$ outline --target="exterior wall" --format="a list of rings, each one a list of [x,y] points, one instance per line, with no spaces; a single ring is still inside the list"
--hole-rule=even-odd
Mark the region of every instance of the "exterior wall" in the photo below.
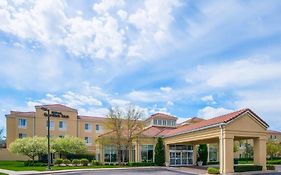
[[[1,149],[0,152],[0,161],[7,160],[31,160],[26,156],[14,154],[8,151],[10,150],[7,149]]]

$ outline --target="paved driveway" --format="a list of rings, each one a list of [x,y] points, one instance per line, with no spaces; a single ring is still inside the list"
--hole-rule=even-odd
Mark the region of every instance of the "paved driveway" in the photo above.
[[[90,174],[97,175],[148,175],[146,174],[153,175],[193,175],[193,174],[181,172],[172,171],[170,170],[160,169],[156,169],[152,168],[154,169],[143,169],[125,170],[104,170],[98,171],[100,170],[81,172],[77,172],[69,173],[71,172],[63,173],[59,173],[60,175],[64,174],[79,175],[92,175]]]

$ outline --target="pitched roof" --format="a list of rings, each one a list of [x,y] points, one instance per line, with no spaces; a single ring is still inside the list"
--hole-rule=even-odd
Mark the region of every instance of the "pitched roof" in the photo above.
[[[78,119],[86,120],[91,121],[97,121],[102,122],[106,120],[108,118],[103,117],[91,116],[86,116],[78,115]]]
[[[173,120],[177,120],[177,117],[174,117],[174,116],[162,113],[154,113],[156,114],[152,114],[149,118],[148,117],[145,121],[153,119],[160,119]]]
[[[280,134],[281,136],[281,132],[279,131],[271,130],[267,130],[268,133],[273,134]]]
[[[29,117],[35,117],[35,112],[32,111],[28,112],[14,111],[10,111],[10,114],[15,114],[16,116]]]
[[[181,126],[182,125],[193,124],[199,122],[206,120],[205,119],[197,117],[193,117],[191,118],[190,118],[187,120],[179,124]]]
[[[141,135],[149,137],[163,136],[164,135],[170,131],[174,129],[175,128],[168,128],[162,127],[150,126],[152,127],[145,128],[141,133]]]
[[[57,111],[55,110],[60,111],[68,111],[77,112],[77,110],[73,108],[60,104],[50,104],[46,105],[38,105],[34,107],[37,108],[42,108],[40,107],[48,108],[46,109]]]
[[[195,130],[200,129],[202,129],[209,126],[213,126],[219,124],[225,124],[236,118],[242,114],[248,111],[250,112],[267,127],[268,127],[268,124],[265,122],[253,112],[250,109],[246,108],[247,109],[243,109],[230,113],[220,116],[206,120],[194,124],[188,125],[184,125],[172,130],[165,135],[167,137],[181,134]]]

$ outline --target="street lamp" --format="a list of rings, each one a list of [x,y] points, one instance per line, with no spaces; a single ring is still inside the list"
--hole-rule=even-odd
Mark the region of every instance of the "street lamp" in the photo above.
[[[47,111],[47,118],[48,116],[47,123],[47,128],[48,132],[47,136],[48,144],[48,166],[47,170],[51,170],[50,166],[51,162],[51,158],[50,147],[50,110],[44,107],[42,107],[40,108],[44,111]]]

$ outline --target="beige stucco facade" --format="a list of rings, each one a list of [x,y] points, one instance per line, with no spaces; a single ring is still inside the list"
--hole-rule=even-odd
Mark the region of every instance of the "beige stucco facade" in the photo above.
[[[147,159],[152,162],[155,156],[151,157],[151,150],[154,155],[154,149],[157,137],[162,137],[165,145],[165,157],[166,165],[168,166],[180,163],[179,165],[195,165],[197,162],[197,148],[199,144],[209,144],[209,149],[212,148],[218,153],[214,156],[220,164],[220,169],[221,173],[229,173],[234,171],[234,164],[233,159],[235,156],[233,149],[235,143],[241,140],[253,140],[252,144],[254,148],[254,163],[263,166],[264,171],[266,168],[266,142],[269,136],[267,130],[267,124],[263,121],[250,110],[246,110],[239,113],[234,118],[232,113],[229,121],[223,120],[226,116],[219,117],[213,121],[213,119],[208,120],[196,119],[178,126],[174,125],[176,118],[172,116],[168,116],[163,114],[152,115],[146,122],[148,125],[143,134],[133,141],[133,150],[129,152],[129,161],[141,162]],[[60,112],[60,116],[52,116],[51,120],[53,124],[51,131],[51,137],[67,136],[66,135],[78,137],[82,139],[91,138],[91,143],[87,143],[89,152],[95,153],[101,162],[112,161],[116,155],[115,150],[108,144],[103,144],[98,141],[100,135],[109,132],[105,130],[106,118],[89,117],[85,116],[79,116],[77,110],[67,107],[59,106],[55,112]],[[7,147],[13,141],[18,138],[21,133],[28,137],[37,136],[47,136],[47,118],[40,106],[37,106],[34,113],[29,113],[11,112],[7,117]],[[26,123],[24,127],[20,127],[20,119],[25,119]],[[65,123],[63,128],[60,127],[60,121]],[[174,130],[180,130],[180,132],[174,132]],[[222,120],[217,123],[216,120]],[[86,130],[86,124],[89,128]],[[182,158],[186,156],[186,160]],[[153,126],[155,124],[158,126]]]

